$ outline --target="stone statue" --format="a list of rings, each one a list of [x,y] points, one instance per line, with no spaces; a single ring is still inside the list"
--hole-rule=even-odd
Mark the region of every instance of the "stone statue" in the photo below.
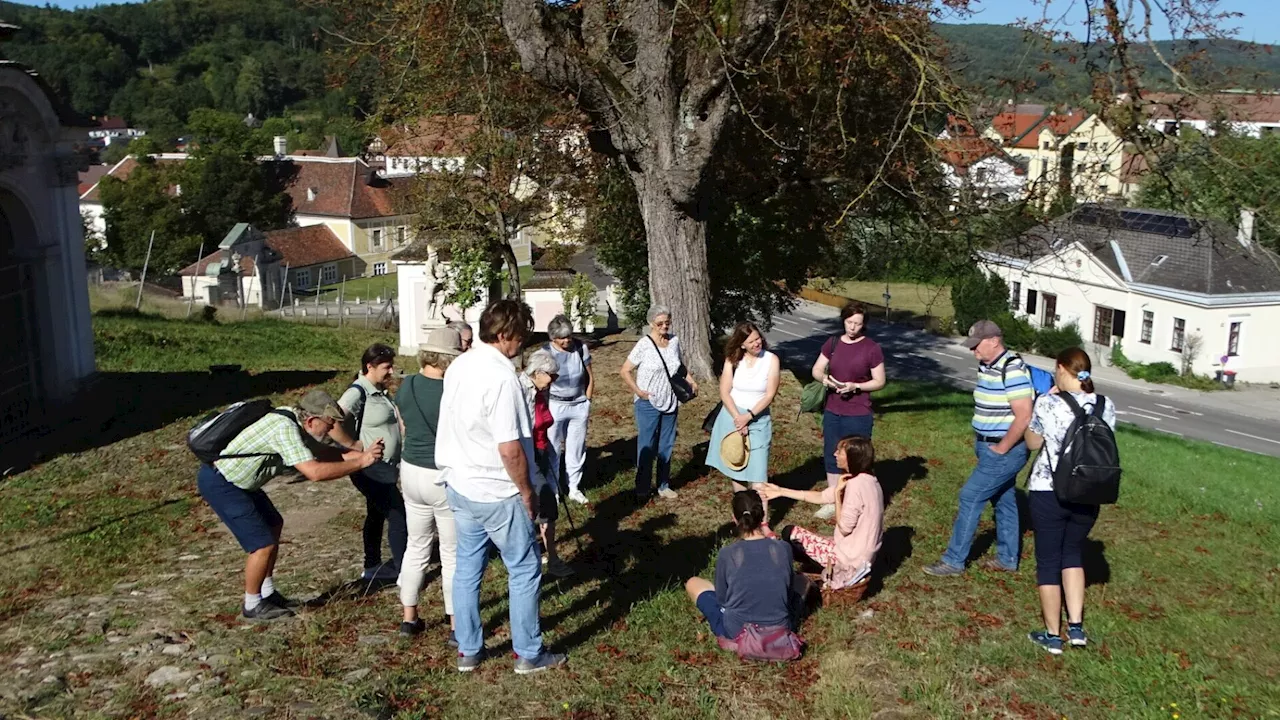
[[[428,257],[425,274],[426,286],[426,319],[441,319],[445,296],[446,286],[446,276],[444,266],[440,261],[435,247],[431,247],[428,252]]]

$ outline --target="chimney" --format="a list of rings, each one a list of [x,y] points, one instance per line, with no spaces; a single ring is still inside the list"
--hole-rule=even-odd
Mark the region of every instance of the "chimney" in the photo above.
[[[1242,208],[1240,212],[1240,218],[1238,227],[1237,238],[1241,245],[1248,250],[1251,246],[1254,238],[1254,233],[1256,214],[1255,210],[1247,208]]]
[[[277,157],[284,157],[287,153],[287,138],[284,136],[275,136],[273,139],[273,144],[274,152]]]

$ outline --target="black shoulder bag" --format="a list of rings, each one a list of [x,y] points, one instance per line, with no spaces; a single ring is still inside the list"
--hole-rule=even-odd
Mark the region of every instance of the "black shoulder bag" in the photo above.
[[[667,377],[674,395],[680,404],[684,404],[694,399],[696,395],[687,379],[687,371],[683,364],[678,368],[676,374],[672,376],[659,347],[650,335],[648,338],[653,345],[664,368],[664,373]]]

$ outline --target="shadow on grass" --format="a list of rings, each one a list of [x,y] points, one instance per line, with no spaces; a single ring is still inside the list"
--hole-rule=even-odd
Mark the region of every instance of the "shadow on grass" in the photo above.
[[[23,447],[6,447],[3,452],[14,455],[4,462],[6,474],[15,474],[61,454],[83,452],[164,427],[179,419],[198,415],[240,400],[286,392],[327,382],[335,376],[336,371],[277,371],[254,374],[234,370],[230,372],[143,372],[99,373],[93,382],[56,413],[43,436]]]
[[[874,561],[869,585],[864,598],[874,597],[884,588],[886,580],[896,574],[897,572],[913,554],[913,540],[916,530],[909,526],[894,526],[883,531],[881,548]]]
[[[5,549],[0,552],[0,557],[16,554],[38,547],[55,544],[79,537],[87,536],[103,528],[111,526],[126,520],[148,514],[188,500],[198,498],[193,492],[192,496],[169,499],[148,507],[101,521],[91,526],[49,538]]]
[[[396,587],[396,579],[372,580],[366,580],[362,578],[342,582],[330,588],[314,598],[303,603],[304,607],[311,609],[323,607],[334,601],[341,600],[348,600],[372,596],[379,593],[389,587]],[[423,587],[428,586],[439,573],[439,567],[433,571],[429,571],[424,578]]]

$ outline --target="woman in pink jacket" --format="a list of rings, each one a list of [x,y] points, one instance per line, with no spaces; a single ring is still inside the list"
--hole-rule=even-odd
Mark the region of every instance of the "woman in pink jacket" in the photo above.
[[[822,566],[825,588],[834,590],[854,586],[869,579],[872,563],[881,543],[884,502],[882,489],[872,472],[874,464],[874,448],[870,439],[859,436],[848,436],[839,441],[834,452],[834,458],[842,474],[837,486],[820,491],[798,491],[767,483],[759,487],[759,492],[768,500],[782,497],[818,504],[835,504],[837,509],[834,536],[826,537],[794,525],[784,527],[779,535],[791,544],[798,559],[812,561]]]

